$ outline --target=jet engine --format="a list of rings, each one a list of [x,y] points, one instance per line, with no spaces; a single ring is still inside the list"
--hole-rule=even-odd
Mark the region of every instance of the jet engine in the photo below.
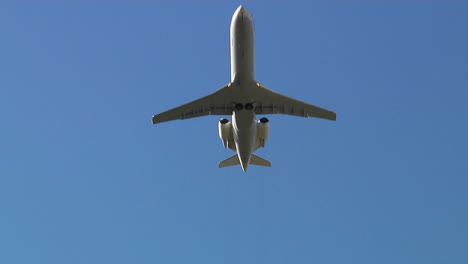
[[[232,125],[228,119],[224,118],[222,118],[221,120],[220,118],[218,125],[219,133],[219,137],[222,139],[224,147],[227,148],[228,146],[229,139],[232,137]]]
[[[264,117],[257,121],[257,136],[259,140],[260,146],[261,147],[265,147],[265,145],[270,133],[270,126],[269,119],[268,119]]]

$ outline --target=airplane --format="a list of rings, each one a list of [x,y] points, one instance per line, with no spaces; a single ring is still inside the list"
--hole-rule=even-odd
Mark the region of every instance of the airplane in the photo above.
[[[255,115],[283,114],[304,117],[314,117],[336,121],[336,113],[280,94],[269,89],[255,80],[255,62],[254,49],[255,35],[253,18],[249,11],[241,4],[233,15],[230,27],[231,73],[231,81],[224,87],[209,95],[183,105],[153,116],[152,120],[153,124],[180,119],[185,119],[209,115],[232,115],[232,123],[226,118],[220,118],[218,125],[219,135],[225,147],[235,151],[235,155],[219,163],[219,168],[237,165],[241,165],[243,171],[247,171],[249,164],[271,167],[271,162],[252,153],[265,146],[270,133],[270,126],[269,119],[265,117],[257,119]]]

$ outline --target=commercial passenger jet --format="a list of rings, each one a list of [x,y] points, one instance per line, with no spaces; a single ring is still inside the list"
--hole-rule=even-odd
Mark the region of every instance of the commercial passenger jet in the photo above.
[[[232,115],[232,122],[225,118],[219,120],[219,134],[225,148],[229,148],[236,152],[235,155],[219,163],[219,168],[236,165],[241,165],[243,170],[247,170],[249,164],[272,167],[270,162],[252,153],[261,147],[264,147],[269,135],[270,126],[267,118],[256,119],[256,114],[284,114],[305,117],[314,117],[332,120],[336,120],[336,113],[274,92],[265,87],[255,80],[254,25],[252,16],[245,7],[239,6],[233,15],[230,28],[231,50],[231,82],[216,92],[186,104],[153,116],[152,120],[153,124],[179,119],[185,119],[209,115]]]

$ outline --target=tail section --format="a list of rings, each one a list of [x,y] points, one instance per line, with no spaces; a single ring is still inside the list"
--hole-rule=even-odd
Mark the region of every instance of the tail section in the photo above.
[[[271,167],[271,162],[267,160],[253,154],[252,153],[250,162],[249,164],[261,166]],[[235,155],[231,157],[221,162],[220,162],[218,167],[221,168],[230,166],[239,165],[241,164],[237,155]]]

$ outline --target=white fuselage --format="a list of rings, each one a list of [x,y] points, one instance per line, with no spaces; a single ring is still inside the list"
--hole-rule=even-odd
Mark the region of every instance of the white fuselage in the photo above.
[[[231,47],[231,82],[235,89],[243,90],[247,94],[250,87],[256,85],[255,76],[255,49],[254,44],[255,40],[254,25],[252,17],[250,13],[244,7],[240,6],[233,15],[230,29]],[[237,109],[233,111],[232,119],[234,140],[238,157],[244,171],[247,170],[251,158],[252,152],[256,150],[257,142],[257,131],[256,119],[254,111],[245,109],[245,105],[251,102],[247,96],[242,98],[233,98],[237,103],[242,105],[242,109]]]
[[[244,7],[240,6],[235,12],[232,18],[230,30],[231,58],[231,82],[240,84],[246,82],[255,82],[255,36],[253,19],[249,12]]]

